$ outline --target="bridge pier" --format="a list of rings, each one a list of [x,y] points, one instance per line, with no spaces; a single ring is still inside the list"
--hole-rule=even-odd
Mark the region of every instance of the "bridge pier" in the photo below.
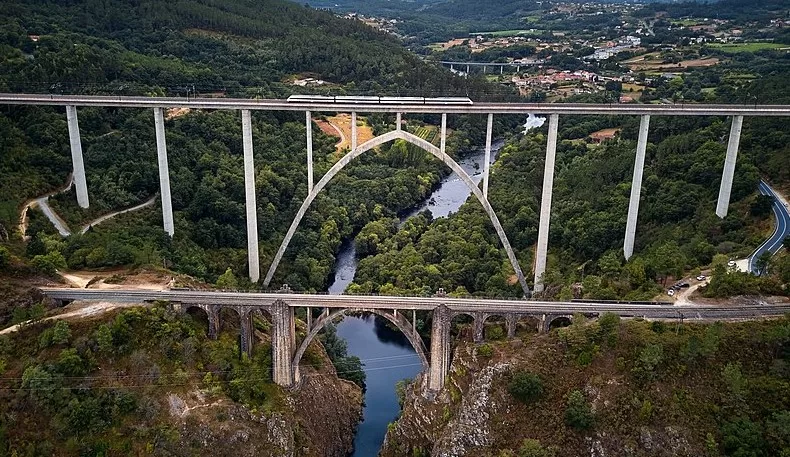
[[[446,140],[447,118],[447,114],[443,113],[441,117],[441,127],[440,148],[441,154],[445,154],[446,144]]]
[[[468,76],[470,72],[470,67],[467,63],[466,68],[466,75]]]
[[[82,208],[89,208],[89,202],[81,143],[76,106],[71,105],[67,105],[66,110],[72,160],[73,164],[73,180],[76,192],[78,205]]]
[[[429,395],[438,393],[444,386],[445,379],[448,373],[450,360],[450,329],[452,317],[449,308],[445,305],[441,305],[433,310],[433,314],[430,352],[431,350],[430,367],[428,381],[428,393]]]
[[[254,283],[258,282],[260,276],[257,219],[257,212],[255,178],[253,148],[251,124],[251,115],[249,110],[242,110],[243,151],[244,159],[245,201],[246,212],[248,255],[248,268],[250,281]],[[312,186],[311,165],[312,160],[308,159],[308,172],[309,186]],[[310,116],[308,111],[308,144],[311,144],[310,136],[311,136],[309,121]],[[311,146],[308,146],[308,155],[311,156]]]
[[[357,149],[357,113],[352,111],[351,116],[351,150],[353,151]]]
[[[473,325],[474,332],[473,333],[473,339],[474,343],[479,344],[483,343],[485,338],[484,335],[484,330],[486,315],[480,312],[475,312],[473,316],[474,320]]]
[[[278,300],[273,304],[271,309],[272,327],[273,382],[283,387],[291,387],[294,383],[294,374],[292,364],[292,360],[295,345],[294,322],[292,309],[282,300]]]
[[[220,307],[217,305],[203,305],[202,308],[206,311],[208,319],[208,335],[209,339],[216,340],[218,337],[220,329],[220,316],[219,311]]]
[[[515,338],[518,319],[518,316],[514,314],[507,314],[505,317],[506,322],[507,336],[508,339],[512,339]]]
[[[306,135],[307,157],[307,171],[308,189],[308,193],[312,192],[314,178],[313,173],[313,150],[312,129],[312,125],[311,112],[306,110]]]
[[[160,195],[162,206],[164,231],[165,230],[171,238],[174,233],[174,226],[172,210],[171,195],[169,179],[169,172],[166,148],[166,143],[163,112],[163,108],[154,108],[155,129],[156,135],[158,165],[160,185]]]
[[[634,167],[627,222],[624,244],[624,256],[626,260],[630,259],[633,253],[634,244],[641,192],[643,172],[650,119],[650,115],[642,115],[641,119]]]
[[[725,161],[718,200],[716,214],[721,218],[726,217],[728,210],[738,150],[743,120],[743,115],[733,116]]]
[[[253,346],[253,336],[252,314],[248,308],[239,310],[240,322],[240,351],[251,358]]]
[[[401,112],[397,112],[396,115],[396,130],[401,130],[402,128],[402,114]]]
[[[493,114],[489,112],[487,120],[486,137],[485,155],[485,159],[483,177],[483,195],[485,199],[487,199],[489,183],[490,164],[491,148],[492,136]]]
[[[541,207],[535,266],[535,276],[534,291],[539,292],[544,290],[543,277],[545,272],[547,251],[548,235],[550,222],[554,172],[555,159],[557,142],[558,118],[558,114],[551,114],[549,120],[549,127],[544,172]]]

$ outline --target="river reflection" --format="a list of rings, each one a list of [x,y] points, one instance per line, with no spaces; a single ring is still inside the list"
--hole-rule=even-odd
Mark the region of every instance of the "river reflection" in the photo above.
[[[372,315],[361,317],[345,317],[337,326],[337,335],[348,342],[348,353],[359,357],[365,365],[366,381],[365,403],[362,421],[358,427],[354,442],[355,448],[353,457],[369,457],[377,455],[385,436],[388,424],[398,417],[400,409],[394,387],[399,380],[406,378],[414,378],[422,369],[419,357],[403,334],[388,327],[383,319]]]

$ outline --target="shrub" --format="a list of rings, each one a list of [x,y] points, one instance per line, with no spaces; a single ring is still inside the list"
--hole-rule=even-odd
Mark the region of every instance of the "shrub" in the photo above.
[[[553,457],[556,455],[553,448],[546,448],[541,445],[540,441],[533,439],[525,439],[519,449],[518,453],[518,457]]]
[[[477,348],[477,353],[482,357],[491,357],[493,354],[493,348],[491,345],[486,343],[481,345]]]
[[[0,246],[0,268],[3,268],[7,266],[10,260],[10,253],[6,247],[2,246]]]
[[[570,426],[576,429],[585,429],[589,428],[593,425],[594,419],[590,406],[586,400],[583,393],[579,390],[572,390],[568,397],[565,413],[565,423]]]
[[[509,393],[515,398],[521,402],[527,404],[536,400],[543,394],[543,386],[542,381],[539,376],[528,371],[521,371],[516,373],[515,373],[508,387]]]
[[[489,340],[501,340],[505,338],[506,334],[500,325],[495,325],[486,328],[486,338]]]

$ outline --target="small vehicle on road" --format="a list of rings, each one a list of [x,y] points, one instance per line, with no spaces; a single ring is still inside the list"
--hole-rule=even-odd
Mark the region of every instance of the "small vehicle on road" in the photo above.
[[[696,277],[696,280],[699,281],[703,281],[707,278],[706,277],[705,275],[700,275]]]
[[[730,267],[734,267],[736,264],[737,263],[733,260],[730,260],[727,265]]]
[[[667,291],[667,295],[672,296],[674,296],[675,292],[675,290],[671,288]]]

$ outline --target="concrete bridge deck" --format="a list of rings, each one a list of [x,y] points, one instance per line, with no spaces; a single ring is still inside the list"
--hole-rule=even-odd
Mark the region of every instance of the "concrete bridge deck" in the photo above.
[[[66,288],[40,288],[43,293],[54,300],[75,301],[102,301],[132,303],[141,303],[159,300],[190,304],[202,304],[209,303],[217,305],[251,307],[267,307],[280,300],[292,308],[307,307],[355,309],[380,309],[404,311],[418,310],[431,311],[443,305],[455,313],[463,313],[570,314],[578,313],[589,314],[614,313],[625,317],[678,318],[680,314],[705,319],[733,319],[766,316],[781,316],[790,311],[790,303],[782,305],[749,305],[734,307],[699,306],[691,307],[677,307],[669,305],[651,304],[606,303],[575,301],[566,302],[554,301],[488,299],[484,298],[416,297],[280,293],[189,291],[165,290],[161,291],[80,289]]]
[[[177,108],[284,111],[354,112],[425,113],[448,114],[515,114],[522,115],[527,113],[569,115],[648,115],[735,116],[790,116],[790,105],[666,104],[662,105],[636,104],[511,103],[474,103],[470,105],[451,105],[408,103],[315,103],[289,102],[283,99],[190,98],[172,97],[108,96],[33,94],[16,94],[0,93],[0,104],[15,105],[86,106],[142,108]]]

